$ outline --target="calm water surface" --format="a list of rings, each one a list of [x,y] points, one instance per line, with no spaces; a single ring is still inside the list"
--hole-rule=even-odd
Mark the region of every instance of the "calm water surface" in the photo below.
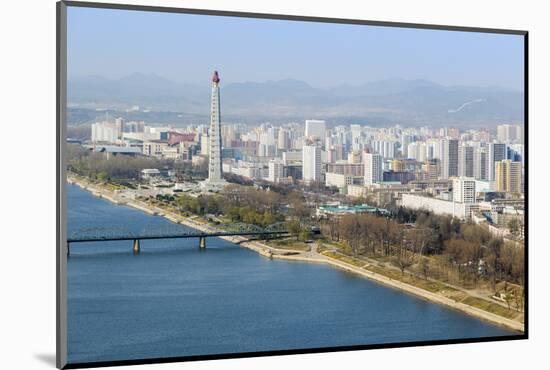
[[[72,244],[68,265],[68,356],[69,363],[307,348],[386,343],[409,341],[482,337],[515,334],[510,331],[325,265],[269,260],[249,250],[217,238],[208,238],[206,250],[199,250],[197,239],[141,241],[141,254],[133,256],[131,242],[112,242]],[[122,227],[136,232],[153,227],[175,227],[171,222],[161,217],[152,216],[125,206],[118,206],[97,198],[76,186],[68,185],[68,231],[91,227]]]

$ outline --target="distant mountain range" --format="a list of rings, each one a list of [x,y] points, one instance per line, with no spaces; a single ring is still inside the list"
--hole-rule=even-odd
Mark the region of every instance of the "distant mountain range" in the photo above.
[[[275,81],[232,83],[221,85],[222,115],[225,120],[249,122],[263,120],[276,122],[309,118],[322,118],[332,123],[347,123],[354,122],[373,125],[393,123],[408,125],[428,125],[432,126],[453,125],[464,127],[490,127],[503,122],[523,122],[524,110],[523,92],[494,87],[445,86],[426,80],[385,79],[358,85],[341,85],[330,88],[316,88],[303,81],[292,79]],[[69,79],[68,84],[68,99],[70,106],[84,108],[123,109],[135,105],[155,111],[178,112],[185,116],[208,119],[210,99],[210,88],[208,80],[202,85],[175,82],[156,75],[136,73],[116,80],[97,76]]]

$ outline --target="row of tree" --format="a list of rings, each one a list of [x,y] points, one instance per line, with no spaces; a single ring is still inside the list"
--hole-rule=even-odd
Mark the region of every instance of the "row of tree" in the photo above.
[[[388,257],[403,273],[413,266],[427,278],[432,275],[433,261],[432,256],[438,256],[437,261],[444,261],[444,273],[456,273],[459,283],[472,283],[476,286],[480,278],[487,278],[494,289],[498,281],[506,281],[523,285],[524,275],[524,250],[522,246],[513,242],[505,242],[499,238],[495,238],[482,226],[469,223],[462,223],[455,218],[434,215],[424,211],[414,214],[415,224],[401,223],[397,217],[384,217],[368,214],[335,217],[321,221],[321,230],[324,236],[334,241],[346,243],[354,256]],[[438,272],[442,268],[438,266]]]
[[[176,172],[179,180],[190,180],[206,177],[208,172],[208,162],[204,160],[201,164],[194,165],[188,161],[176,161],[169,159],[161,159],[153,157],[141,156],[134,157],[125,155],[108,155],[105,153],[94,152],[79,145],[68,144],[67,147],[68,169],[73,172],[86,177],[103,181],[123,180],[139,180],[141,171],[148,168],[165,169],[170,169]]]

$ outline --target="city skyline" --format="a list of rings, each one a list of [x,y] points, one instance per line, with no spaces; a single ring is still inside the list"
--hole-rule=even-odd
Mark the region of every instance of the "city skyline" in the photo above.
[[[72,363],[265,351],[427,341],[516,336],[526,332],[526,269],[528,162],[525,95],[522,91],[524,72],[524,37],[514,35],[149,12],[68,8],[67,100],[66,145],[58,145],[66,153],[67,237],[61,244],[68,267],[68,358]],[[409,306],[395,299],[419,299]]]

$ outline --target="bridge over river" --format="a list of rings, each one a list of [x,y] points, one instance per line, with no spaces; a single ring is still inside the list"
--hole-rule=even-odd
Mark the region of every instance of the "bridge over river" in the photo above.
[[[236,223],[223,227],[215,228],[207,227],[208,231],[197,230],[189,231],[183,229],[177,226],[159,228],[159,227],[144,229],[137,232],[132,231],[125,228],[114,227],[104,228],[87,228],[70,231],[67,240],[67,255],[70,255],[70,246],[74,243],[87,243],[117,241],[133,241],[133,250],[134,254],[140,254],[140,240],[171,239],[178,239],[199,238],[199,248],[206,248],[206,238],[211,237],[238,236],[253,236],[266,238],[288,234],[284,223],[276,223],[263,228],[256,225],[241,223]]]

